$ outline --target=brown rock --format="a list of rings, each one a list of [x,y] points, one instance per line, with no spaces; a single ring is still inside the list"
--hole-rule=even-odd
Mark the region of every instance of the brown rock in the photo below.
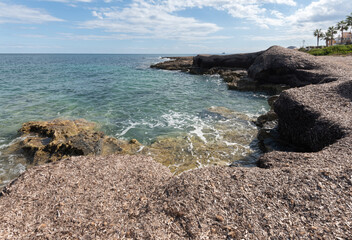
[[[218,215],[215,217],[216,221],[220,222],[224,222],[224,218],[220,215]]]
[[[129,153],[136,152],[141,144],[135,139],[130,140],[133,145],[131,145],[127,142],[106,136],[101,132],[95,130],[95,124],[82,119],[76,120],[68,120],[57,119],[50,121],[25,122],[20,130],[25,140],[19,143],[20,147],[28,158],[31,164],[41,164],[47,162],[57,161],[70,156],[89,155],[104,155],[116,153]]]
[[[179,70],[185,72],[189,72],[190,68],[192,67],[193,61],[193,57],[170,57],[172,60],[159,63],[152,65],[151,64],[151,68],[163,69],[166,70]]]

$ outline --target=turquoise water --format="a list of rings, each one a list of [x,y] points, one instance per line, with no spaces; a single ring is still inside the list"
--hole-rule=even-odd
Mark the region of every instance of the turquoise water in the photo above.
[[[222,107],[251,116],[256,116],[265,112],[268,108],[266,97],[257,93],[229,91],[223,81],[217,76],[199,76],[178,72],[150,69],[151,64],[162,61],[161,55],[107,55],[39,54],[11,55],[1,54],[0,62],[0,151],[18,136],[17,130],[21,127],[22,123],[33,120],[48,120],[56,118],[63,118],[72,119],[81,118],[98,123],[100,129],[108,135],[119,138],[129,139],[134,138],[146,145],[153,143],[159,136],[173,136],[179,134],[194,134],[202,136],[202,130],[222,120],[212,117],[207,117],[207,112],[210,107]],[[22,163],[17,163],[14,156],[5,156],[0,153],[0,176],[5,175],[10,171],[18,172],[23,171],[24,167]]]

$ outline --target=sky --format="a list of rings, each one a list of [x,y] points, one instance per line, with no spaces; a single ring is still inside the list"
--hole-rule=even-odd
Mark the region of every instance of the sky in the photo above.
[[[0,53],[93,53],[188,54],[211,53],[209,54],[253,52],[266,49],[273,45],[302,47],[304,40],[306,45],[316,45],[316,39],[312,34],[315,29],[320,28],[324,30],[342,20],[352,13],[352,5],[351,0],[317,0],[313,1],[305,0],[0,0]]]

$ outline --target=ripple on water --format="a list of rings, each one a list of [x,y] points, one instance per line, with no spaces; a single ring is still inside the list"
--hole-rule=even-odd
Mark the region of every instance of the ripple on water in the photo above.
[[[190,169],[199,168],[210,165],[228,165],[237,160],[242,160],[248,155],[257,153],[259,150],[255,145],[250,145],[256,139],[257,129],[248,116],[225,108],[219,108],[213,107],[207,110],[217,114],[223,113],[222,117],[223,121],[217,121],[211,118],[199,118],[193,119],[193,125],[188,126],[194,130],[181,133],[177,136],[170,137],[164,136],[157,138],[155,142],[143,150],[144,154],[151,155],[157,161],[169,166],[170,170],[176,174]],[[173,123],[177,121],[178,114],[174,114],[176,121],[170,121]]]

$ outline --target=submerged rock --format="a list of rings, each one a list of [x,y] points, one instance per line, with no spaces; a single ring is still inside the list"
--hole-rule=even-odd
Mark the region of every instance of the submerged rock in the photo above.
[[[130,144],[128,142],[109,137],[103,133],[95,130],[96,125],[83,119],[73,120],[68,120],[56,119],[51,121],[35,121],[24,123],[20,130],[23,140],[13,147],[11,148],[22,150],[25,155],[28,159],[29,163],[37,165],[47,162],[57,161],[70,156],[89,155],[106,155],[114,153],[132,153],[136,152],[141,144],[136,141]]]
[[[87,121],[83,119],[73,120],[69,120],[57,119],[49,121],[35,121],[24,123],[20,131],[22,137],[3,152],[8,155],[16,153],[20,156],[25,156],[23,160],[32,165],[38,165],[49,162],[53,162],[67,158],[71,156],[80,156],[122,154],[153,156],[155,160],[170,168],[172,172],[177,174],[187,170],[210,165],[229,165],[234,161],[242,159],[255,151],[249,146],[257,134],[257,129],[253,123],[253,119],[244,114],[239,113],[223,107],[212,107],[200,113],[205,122],[215,120],[214,125],[210,126],[205,125],[201,125],[191,133],[172,136],[166,136],[157,138],[151,145],[146,146],[141,144],[137,139],[123,140],[107,136],[102,132],[96,130],[96,124]]]
[[[185,171],[211,165],[229,165],[240,160],[244,160],[245,158],[259,150],[254,146],[252,146],[258,132],[257,128],[253,123],[254,119],[244,114],[222,107],[211,107],[201,113],[202,118],[208,118],[217,120],[215,124],[211,126],[203,126],[189,133],[171,137],[158,137],[155,142],[143,149],[142,153],[151,156],[157,161],[168,167],[173,173],[178,174]],[[254,161],[245,160],[240,165],[252,165]]]

